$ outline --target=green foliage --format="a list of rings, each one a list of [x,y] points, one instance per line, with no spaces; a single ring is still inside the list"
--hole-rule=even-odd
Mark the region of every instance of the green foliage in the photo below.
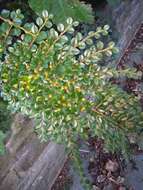
[[[42,141],[53,140],[58,143],[64,144],[69,152],[73,155],[74,159],[77,160],[75,152],[76,148],[77,138],[79,137],[84,140],[88,138],[88,134],[104,139],[106,148],[112,152],[119,151],[126,154],[128,147],[128,141],[127,137],[128,133],[136,132],[142,127],[143,121],[143,115],[138,102],[138,98],[128,94],[118,87],[110,83],[110,79],[113,77],[127,76],[136,77],[139,73],[126,69],[121,72],[109,67],[103,67],[98,64],[99,61],[107,56],[111,56],[118,52],[114,42],[109,42],[106,46],[102,41],[102,36],[108,35],[109,26],[99,27],[94,31],[89,32],[87,37],[74,29],[79,23],[71,18],[66,19],[66,24],[60,24],[56,27],[52,25],[52,16],[47,11],[43,11],[41,16],[37,18],[36,23],[22,23],[19,18],[23,19],[22,13],[18,10],[12,13],[7,12],[7,17],[3,14],[0,18],[3,22],[0,27],[2,36],[1,41],[1,55],[2,57],[0,66],[1,70],[2,90],[2,97],[7,100],[9,104],[9,108],[13,112],[21,112],[36,120],[36,130],[39,136]],[[20,33],[19,38],[15,34]]]
[[[84,4],[85,3],[78,1],[80,0],[47,0],[29,0],[29,4],[32,9],[38,14],[39,14],[45,9],[54,14],[53,22],[58,23],[62,22],[65,23],[67,18],[67,17],[71,17],[76,20],[82,22],[86,22],[90,23],[93,22],[94,18],[92,14],[92,10],[90,5]]]

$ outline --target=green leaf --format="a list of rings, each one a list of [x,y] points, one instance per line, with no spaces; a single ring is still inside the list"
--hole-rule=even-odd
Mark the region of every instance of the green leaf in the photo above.
[[[21,30],[16,28],[15,27],[12,31],[12,35],[16,36],[20,36],[21,32]]]
[[[42,13],[42,15],[44,18],[48,18],[48,11],[47,10],[43,10]]]
[[[36,20],[37,25],[40,26],[44,23],[43,22],[42,18],[38,17]]]
[[[47,34],[45,31],[41,31],[38,36],[36,40],[37,43],[38,41],[38,43],[46,39],[48,35]]]
[[[59,24],[57,27],[57,28],[59,32],[63,32],[64,30],[64,25],[63,24]]]
[[[28,34],[26,34],[23,36],[23,40],[27,43],[30,43],[32,40],[32,36]]]
[[[73,22],[73,20],[70,16],[69,19],[68,17],[66,21],[68,25],[71,25]]]
[[[110,26],[109,25],[105,25],[103,29],[106,31],[110,29]]]
[[[0,32],[5,33],[7,32],[10,26],[8,23],[2,23],[0,26]]]
[[[108,57],[112,56],[112,51],[110,50],[106,51],[105,53]]]
[[[104,45],[105,44],[101,41],[98,41],[96,45],[99,50],[103,49]]]
[[[53,22],[48,21],[45,26],[48,28],[51,28],[53,24],[51,23]]]
[[[32,33],[37,33],[38,32],[38,28],[34,23],[31,28]]]
[[[5,9],[3,9],[1,13],[1,14],[4,18],[8,18],[10,14],[10,11]]]

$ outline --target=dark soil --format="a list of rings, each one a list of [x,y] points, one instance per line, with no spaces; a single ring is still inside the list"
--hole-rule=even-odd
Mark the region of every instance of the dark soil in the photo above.
[[[69,166],[68,161],[67,161],[64,166],[56,181],[51,190],[69,190],[69,187],[72,182],[72,180],[71,175],[70,177],[68,170],[69,172]]]

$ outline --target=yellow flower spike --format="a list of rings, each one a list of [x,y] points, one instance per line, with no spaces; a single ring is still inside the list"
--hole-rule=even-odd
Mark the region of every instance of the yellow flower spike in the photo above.
[[[87,100],[84,98],[82,98],[81,101],[85,102]]]

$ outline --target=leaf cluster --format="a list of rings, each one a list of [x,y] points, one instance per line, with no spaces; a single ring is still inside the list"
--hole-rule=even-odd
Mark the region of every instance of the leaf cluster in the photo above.
[[[71,18],[66,19],[66,24],[59,23],[56,27],[52,22],[53,15],[49,14],[45,9],[40,16],[36,19],[35,23],[22,23],[23,15],[20,10],[11,12],[4,10],[0,19],[3,21],[0,27],[1,35],[1,64],[2,96],[9,102],[9,108],[13,112],[21,112],[36,120],[36,130],[41,140],[46,141],[50,139],[64,144],[69,152],[73,151],[78,138],[87,139],[89,134],[96,136],[105,140],[105,145],[107,149],[113,152],[118,151],[125,153],[128,148],[128,141],[127,134],[134,132],[139,131],[143,123],[143,116],[138,102],[138,98],[128,94],[118,87],[110,83],[111,78],[127,75],[136,77],[137,74],[128,69],[121,72],[111,68],[101,66],[97,63],[107,56],[111,56],[118,52],[114,42],[109,42],[106,46],[102,41],[102,36],[108,36],[109,25],[98,27],[96,31],[92,31],[86,36],[75,30],[79,23]]]

